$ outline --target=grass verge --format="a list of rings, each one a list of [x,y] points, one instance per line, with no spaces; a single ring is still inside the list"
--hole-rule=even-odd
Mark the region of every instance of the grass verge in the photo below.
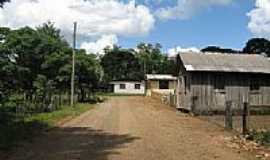
[[[78,104],[74,107],[64,107],[60,110],[49,113],[43,113],[35,114],[29,117],[25,118],[25,122],[27,123],[29,122],[33,122],[37,121],[42,123],[46,123],[49,127],[54,127],[57,123],[58,122],[66,118],[73,118],[80,115],[81,114],[94,107],[90,104]]]
[[[5,150],[9,150],[13,148],[19,144],[21,142],[26,140],[30,140],[34,137],[38,135],[43,131],[45,131],[57,126],[58,122],[64,120],[68,118],[69,119],[73,118],[83,113],[92,108],[93,108],[94,105],[88,104],[78,104],[74,107],[70,107],[66,106],[60,107],[62,108],[58,110],[53,112],[33,114],[27,116],[18,114],[14,115],[14,113],[9,113],[6,117],[4,121],[3,122],[5,123],[0,123],[0,150],[5,151]]]

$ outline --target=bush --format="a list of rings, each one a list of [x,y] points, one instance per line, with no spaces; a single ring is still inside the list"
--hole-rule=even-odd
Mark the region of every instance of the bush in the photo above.
[[[248,139],[253,140],[260,144],[268,146],[270,146],[270,131],[258,131],[260,132],[253,130],[255,131],[251,131],[248,137]]]

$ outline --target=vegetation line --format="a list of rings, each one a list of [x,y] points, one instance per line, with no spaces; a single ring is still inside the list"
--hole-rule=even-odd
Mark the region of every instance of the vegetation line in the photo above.
[[[14,118],[14,115],[6,115],[6,117],[7,123],[3,124],[0,125],[0,150],[7,150],[11,149],[19,144],[20,142],[30,140],[34,137],[38,135],[43,131],[47,131],[55,127],[57,127],[61,121],[63,122],[71,119],[78,116],[83,113],[94,107],[94,105],[88,104],[77,104],[76,107],[70,107],[64,106],[60,109],[56,111],[52,112],[42,113],[36,113],[32,115],[24,116],[26,115],[17,115],[17,118]]]

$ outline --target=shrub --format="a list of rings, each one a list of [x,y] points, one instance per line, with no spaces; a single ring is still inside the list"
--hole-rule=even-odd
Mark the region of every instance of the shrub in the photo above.
[[[270,146],[270,131],[258,131],[252,130],[254,131],[251,131],[248,137],[248,139],[256,141],[256,142],[261,144],[263,145]]]

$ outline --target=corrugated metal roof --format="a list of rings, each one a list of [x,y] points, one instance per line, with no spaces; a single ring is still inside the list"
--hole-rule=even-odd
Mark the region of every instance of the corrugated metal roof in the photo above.
[[[164,74],[147,74],[146,77],[147,80],[177,80],[177,77],[172,76],[174,75]]]
[[[110,82],[109,83],[109,84],[113,84],[126,83],[144,83],[144,81],[112,81]]]
[[[265,73],[270,74],[270,61],[265,57],[261,55],[249,54],[233,54],[211,53],[180,53],[180,58],[181,58],[186,70],[189,71],[207,71],[228,72],[253,73]]]

